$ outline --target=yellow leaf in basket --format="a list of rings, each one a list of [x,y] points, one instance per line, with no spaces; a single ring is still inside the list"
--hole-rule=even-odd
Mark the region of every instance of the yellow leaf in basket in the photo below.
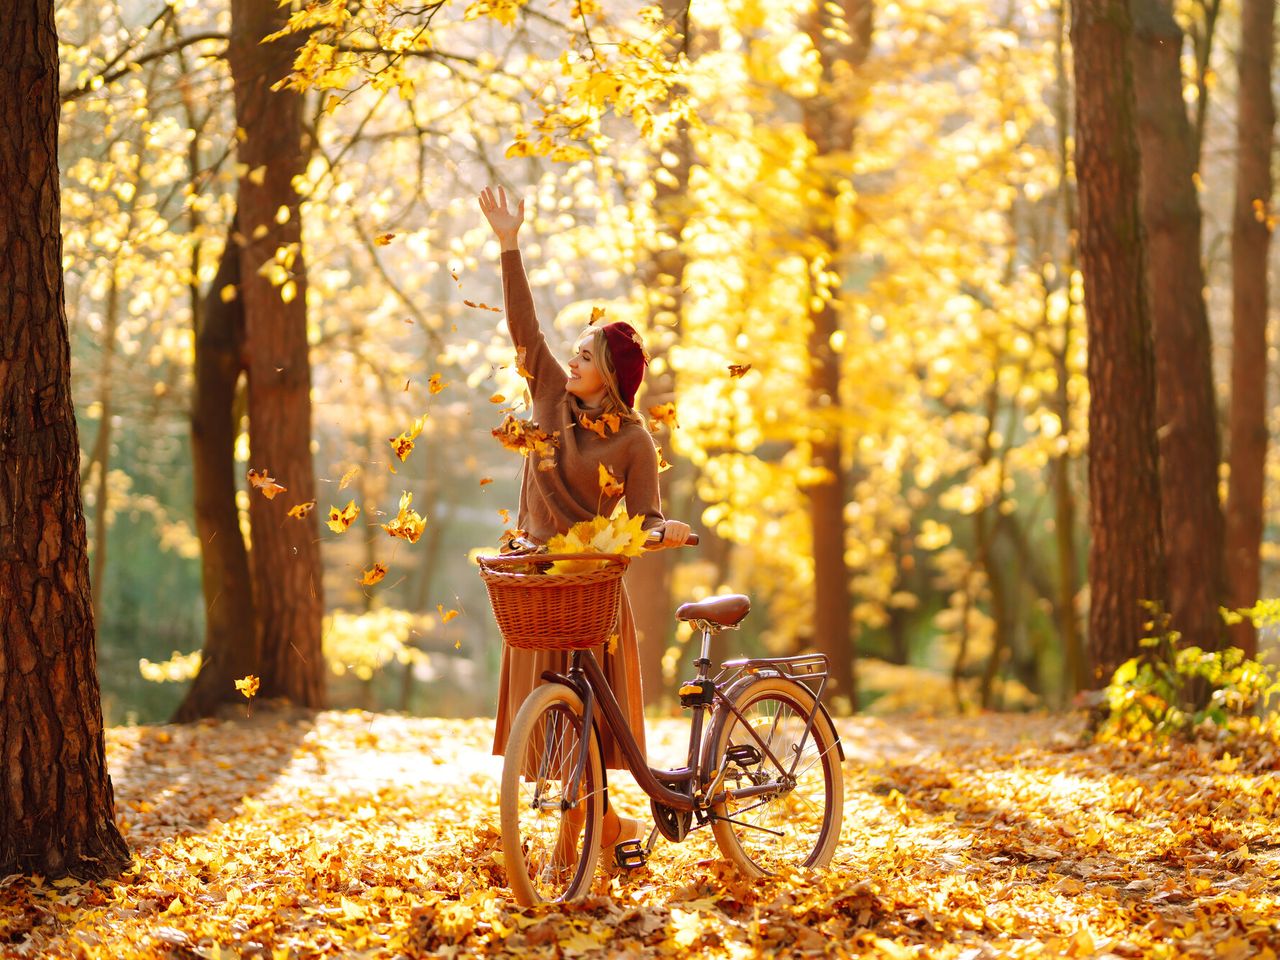
[[[642,528],[643,516],[630,517],[625,514],[619,514],[612,518],[597,516],[590,520],[577,523],[564,534],[553,537],[547,543],[548,553],[594,553],[636,556],[642,552],[646,534]],[[595,560],[567,560],[554,562],[548,572],[553,573],[583,572],[598,569],[601,565]]]

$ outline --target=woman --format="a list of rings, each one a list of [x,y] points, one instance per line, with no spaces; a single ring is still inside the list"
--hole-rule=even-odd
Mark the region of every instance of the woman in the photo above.
[[[566,372],[553,356],[540,329],[518,246],[518,233],[524,219],[523,199],[510,211],[503,187],[496,194],[486,187],[479,196],[480,207],[500,242],[504,301],[508,326],[532,394],[534,422],[548,435],[558,431],[559,446],[554,457],[542,458],[531,452],[523,467],[517,527],[541,544],[580,521],[609,514],[624,496],[629,515],[644,515],[644,529],[662,531],[661,546],[679,546],[688,540],[690,526],[661,516],[656,448],[643,420],[633,409],[636,394],[648,363],[640,337],[630,325],[619,321],[592,328],[580,335]],[[569,654],[563,651],[516,650],[503,646],[493,754],[503,754],[513,718],[526,697],[536,688],[544,670],[566,671]],[[625,587],[620,602],[619,640],[613,653],[601,652],[602,667],[642,752],[645,746],[643,700],[636,634]],[[640,822],[618,816],[611,806],[605,810],[602,843],[606,851],[615,844],[640,837]],[[628,769],[623,755],[607,730],[601,730],[605,765],[611,769]],[[624,493],[605,496],[601,488],[599,466],[603,464],[622,484]],[[608,413],[617,416],[619,427],[613,431],[601,418]]]

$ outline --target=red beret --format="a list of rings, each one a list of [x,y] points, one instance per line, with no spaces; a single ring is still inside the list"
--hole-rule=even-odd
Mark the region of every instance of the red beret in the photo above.
[[[649,358],[644,349],[643,342],[638,332],[628,323],[619,321],[604,325],[601,329],[605,337],[617,379],[621,397],[628,407],[634,407],[635,396],[643,378]]]

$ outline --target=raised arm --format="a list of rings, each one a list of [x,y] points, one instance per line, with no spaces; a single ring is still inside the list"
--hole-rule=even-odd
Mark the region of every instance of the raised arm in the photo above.
[[[491,188],[484,188],[479,197],[479,205],[502,245],[501,261],[504,303],[508,328],[517,350],[524,348],[523,367],[531,375],[530,392],[536,397],[549,391],[563,391],[568,375],[552,353],[540,328],[518,245],[518,232],[524,218],[524,201],[520,200],[514,212],[508,209],[505,190],[499,186],[496,198]]]

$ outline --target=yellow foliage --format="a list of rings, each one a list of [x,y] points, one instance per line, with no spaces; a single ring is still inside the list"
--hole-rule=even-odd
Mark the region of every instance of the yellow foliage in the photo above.
[[[639,556],[643,551],[647,534],[642,527],[644,516],[630,516],[620,512],[611,518],[600,516],[575,524],[564,534],[559,534],[548,540],[546,545],[548,553],[589,553],[620,554],[624,556]],[[548,573],[570,573],[590,571],[599,567],[599,561],[583,560],[559,560],[551,564]]]

